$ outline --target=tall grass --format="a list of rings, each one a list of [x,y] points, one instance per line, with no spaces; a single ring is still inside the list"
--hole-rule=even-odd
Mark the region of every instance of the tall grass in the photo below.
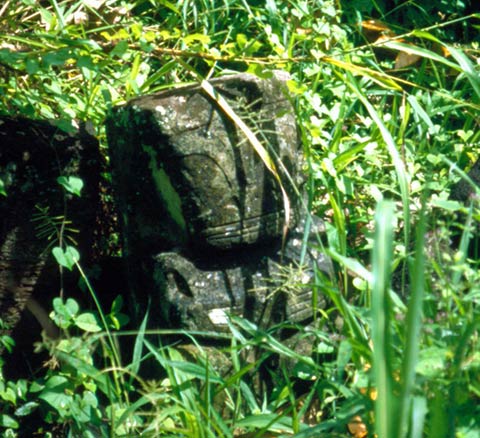
[[[476,200],[466,207],[447,198],[453,183],[465,173],[450,170],[469,167],[480,151],[478,47],[454,47],[438,38],[439,25],[406,33],[404,43],[395,38],[353,48],[354,23],[345,25],[333,2],[249,2],[238,0],[178,2],[131,2],[133,12],[114,23],[103,21],[88,28],[69,24],[69,16],[82,2],[25,3],[3,9],[2,38],[21,50],[0,49],[1,68],[11,73],[0,88],[1,111],[48,118],[93,119],[99,132],[107,109],[138,94],[149,93],[190,81],[192,71],[197,79],[212,76],[236,68],[260,75],[275,67],[289,71],[307,164],[306,205],[307,227],[313,213],[325,220],[326,236],[319,236],[316,249],[329,254],[335,267],[329,277],[314,266],[314,297],[327,299],[327,307],[315,310],[314,322],[304,327],[289,322],[264,330],[241,318],[232,317],[225,335],[169,330],[147,331],[147,317],[135,332],[116,332],[96,299],[102,333],[91,333],[72,323],[70,337],[48,347],[60,369],[49,369],[33,382],[0,382],[0,428],[11,436],[18,436],[18,421],[36,410],[51,424],[64,425],[74,435],[89,437],[156,436],[191,438],[315,437],[376,436],[380,438],[478,438],[480,431],[479,287],[478,262],[470,256],[479,215]],[[407,51],[420,57],[419,64],[396,72],[390,59],[376,50],[380,47],[393,51]],[[239,126],[245,126],[206,81],[203,88]],[[117,340],[133,338],[131,355],[119,353]],[[251,141],[268,166],[271,160],[253,135]],[[281,338],[285,332],[297,332],[292,343]],[[142,376],[153,367],[157,373],[148,381]],[[431,47],[432,42],[447,49],[440,54]],[[207,336],[217,349],[203,344]],[[187,338],[188,348],[178,341]],[[298,349],[307,343],[309,352]]]
[[[396,416],[397,408],[393,390],[395,358],[393,354],[392,331],[392,324],[393,310],[388,292],[391,278],[392,261],[394,206],[391,202],[383,201],[377,207],[375,215],[375,236],[373,244],[372,264],[373,278],[371,305],[371,328],[373,348],[373,380],[376,390],[375,417],[375,430],[379,438],[393,437],[395,423],[391,420]]]
[[[414,398],[415,370],[417,365],[423,306],[424,276],[425,266],[424,248],[426,228],[425,216],[422,209],[420,222],[417,226],[417,233],[414,254],[411,261],[410,294],[406,316],[406,325],[404,345],[400,347],[393,342],[393,334],[397,323],[394,318],[394,308],[389,292],[391,284],[393,260],[393,249],[392,244],[394,237],[395,208],[392,202],[383,201],[377,205],[375,216],[375,234],[372,253],[373,285],[372,290],[371,323],[373,350],[373,381],[376,389],[375,412],[375,431],[379,437],[394,437],[403,438],[411,435],[412,431],[421,431],[426,409],[418,411],[418,406],[422,401],[424,405],[426,399]]]

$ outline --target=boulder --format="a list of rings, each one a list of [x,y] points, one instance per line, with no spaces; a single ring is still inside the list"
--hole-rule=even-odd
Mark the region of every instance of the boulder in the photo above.
[[[17,326],[25,306],[30,299],[48,309],[53,298],[61,289],[57,266],[51,255],[51,247],[59,244],[60,233],[62,242],[76,246],[84,260],[91,258],[95,245],[95,233],[99,204],[99,192],[98,188],[102,161],[96,139],[82,129],[67,133],[59,129],[51,122],[34,120],[18,117],[2,116],[0,120],[0,178],[4,185],[7,196],[0,199],[0,317],[10,330]],[[78,176],[84,180],[83,196],[77,197],[65,192],[56,180],[60,176]],[[37,325],[29,328],[33,337],[40,332]],[[61,217],[68,220],[61,233]]]

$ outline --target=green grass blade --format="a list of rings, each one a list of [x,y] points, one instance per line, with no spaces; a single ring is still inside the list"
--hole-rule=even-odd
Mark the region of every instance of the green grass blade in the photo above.
[[[406,322],[407,326],[406,333],[406,344],[404,350],[404,357],[402,369],[401,395],[399,401],[399,408],[398,423],[395,429],[398,433],[398,438],[402,438],[406,436],[409,424],[418,428],[418,421],[415,416],[413,393],[416,366],[418,358],[422,311],[424,294],[424,288],[425,256],[424,251],[426,228],[425,203],[423,203],[418,224],[416,229],[417,233],[416,237],[415,254],[411,276],[411,293],[409,301]],[[411,409],[411,421],[409,421],[409,412]]]
[[[258,328],[244,319],[236,316],[232,316],[231,320],[248,332],[252,337],[250,344],[261,346],[263,350],[274,352],[284,357],[290,358],[306,364],[310,366],[316,366],[312,358],[300,354],[286,346],[269,333]]]
[[[472,229],[473,211],[473,206],[471,203],[470,205],[461,238],[458,251],[458,257],[455,258],[455,267],[457,267],[452,276],[451,284],[452,288],[458,287],[463,274],[463,270],[462,267],[466,261],[468,254],[469,245],[471,238]]]
[[[463,72],[466,76],[475,91],[478,98],[480,98],[480,74],[475,68],[473,64],[467,56],[461,51],[453,47],[445,45],[445,46],[452,56],[457,62]]]
[[[411,95],[407,96],[407,100],[411,107],[414,111],[415,115],[426,124],[430,132],[435,132],[435,127],[433,122],[430,117],[420,104],[418,102],[415,96]]]
[[[419,57],[429,59],[443,64],[447,66],[456,70],[459,70],[459,66],[455,63],[449,60],[443,56],[436,53],[430,50],[410,44],[407,44],[392,40],[381,44],[381,47],[385,47],[393,50],[419,56]],[[420,34],[425,37],[425,33]],[[438,39],[437,43],[441,43]]]
[[[350,62],[347,62],[330,57],[325,56],[325,57],[320,58],[321,61],[335,66],[345,71],[345,73],[353,78],[353,75],[356,75],[368,78],[382,87],[393,90],[402,91],[402,87],[398,84],[401,83],[415,85],[407,81],[396,78],[383,72],[360,66]]]
[[[111,378],[105,373],[100,371],[94,366],[72,355],[59,350],[55,352],[56,357],[64,363],[77,370],[78,373],[89,377],[97,384],[99,389],[107,396],[110,401],[117,402],[120,400],[119,395],[119,391],[115,391],[116,386]]]
[[[254,436],[262,437],[266,431],[270,431],[280,433],[287,433],[291,434],[293,431],[292,419],[281,414],[275,414],[263,413],[265,414],[252,415],[238,421],[236,426],[240,428],[244,428],[256,430],[260,429],[259,434]]]
[[[240,381],[239,388],[243,398],[243,401],[248,407],[251,412],[259,412],[262,410],[261,409],[252,390],[252,389],[246,382],[242,381]]]
[[[223,96],[215,90],[213,86],[206,80],[202,80],[200,84],[202,89],[206,92],[211,99],[213,99],[224,112],[244,134],[269,171],[270,171],[277,181],[283,197],[284,213],[285,217],[284,238],[286,237],[286,233],[290,222],[291,214],[290,202],[279,173],[275,164],[267,150],[258,139],[257,137],[247,125],[236,113]]]
[[[476,196],[480,196],[480,187],[474,182],[470,176],[458,167],[456,163],[443,156],[441,158],[443,162],[447,163],[450,166],[451,170],[461,176],[462,180],[463,180],[468,183],[468,184],[472,189],[472,191],[474,191]]]
[[[170,354],[174,356],[174,359],[168,359],[161,353],[159,353],[155,347],[147,341],[144,342],[147,347],[162,366],[166,369],[175,370],[180,382],[188,381],[194,379],[198,379],[204,381],[208,380],[208,381],[219,384],[224,384],[223,379],[218,376],[208,374],[206,367],[202,365],[183,360],[180,354],[173,349],[169,349]]]
[[[462,416],[461,409],[457,400],[461,397],[464,390],[465,381],[463,375],[463,364],[467,361],[466,354],[469,350],[469,344],[478,342],[475,340],[478,336],[478,330],[480,327],[480,320],[477,316],[477,318],[469,322],[464,329],[459,339],[455,350],[451,373],[452,377],[449,389],[449,396],[446,405],[448,431],[447,436],[452,436],[455,432],[455,426],[459,421]]]
[[[451,55],[455,59],[456,63],[450,61],[446,58],[431,51],[414,46],[402,44],[397,42],[391,42],[387,43],[387,46],[401,50],[409,51],[423,57],[429,58],[435,61],[440,62],[451,68],[464,73],[475,91],[476,95],[480,98],[480,76],[474,65],[464,53],[458,49],[444,43],[430,33],[423,31],[413,31],[412,35],[430,40],[443,46]]]
[[[378,438],[391,438],[393,434],[393,420],[396,415],[392,391],[392,381],[391,366],[393,357],[391,349],[390,331],[391,327],[391,318],[390,301],[388,291],[391,278],[391,268],[393,248],[394,203],[390,201],[381,201],[377,206],[375,214],[375,237],[372,255],[373,275],[372,302],[371,307],[373,354],[373,373],[377,397],[375,404],[375,428]]]
[[[393,137],[380,116],[364,94],[359,88],[357,83],[352,75],[348,75],[349,79],[346,83],[350,89],[354,92],[365,107],[373,121],[374,121],[380,132],[395,169],[402,200],[404,228],[404,242],[407,247],[408,245],[410,230],[410,207],[409,184],[409,178]]]
[[[427,412],[427,402],[425,397],[414,397],[412,405],[412,413],[411,432],[410,437],[414,438],[423,436],[424,425]]]
[[[55,13],[56,16],[60,26],[60,30],[63,31],[65,27],[65,18],[64,13],[62,9],[56,0],[51,0]]]
[[[164,394],[149,393],[148,396],[143,396],[134,402],[128,405],[128,406],[116,422],[116,427],[123,425],[126,420],[134,416],[136,412],[140,410],[142,407],[151,405],[151,404],[161,400],[165,397]]]
[[[362,279],[368,283],[371,288],[373,284],[373,274],[367,269],[356,259],[344,256],[331,249],[326,250],[326,254],[353,273],[358,277]],[[390,289],[389,292],[391,298],[396,308],[401,311],[407,309],[399,297],[394,291]]]
[[[141,361],[145,335],[146,326],[148,318],[148,310],[138,330],[138,333],[136,337],[134,346],[132,362],[130,365],[131,371],[133,375],[132,380],[136,374],[137,375],[139,370]]]

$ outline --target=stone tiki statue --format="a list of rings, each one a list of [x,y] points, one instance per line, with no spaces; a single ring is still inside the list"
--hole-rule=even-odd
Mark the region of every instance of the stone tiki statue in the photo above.
[[[241,131],[221,107],[198,86],[185,87],[138,98],[114,110],[106,122],[113,175],[124,239],[124,251],[135,315],[140,319],[148,307],[151,325],[181,327],[196,330],[219,331],[225,326],[227,313],[241,315],[264,327],[284,320],[303,321],[312,317],[312,273],[300,266],[300,254],[304,238],[303,222],[298,220],[298,188],[300,181],[301,154],[294,112],[286,90],[287,73],[275,72],[270,79],[264,80],[243,73],[214,80],[210,82],[263,144],[275,162],[294,211],[287,238],[282,248],[284,229],[284,204],[279,184]],[[287,291],[280,286],[284,278],[294,285]],[[322,269],[328,270],[328,262],[316,254]],[[321,223],[314,221],[314,228],[321,229]]]

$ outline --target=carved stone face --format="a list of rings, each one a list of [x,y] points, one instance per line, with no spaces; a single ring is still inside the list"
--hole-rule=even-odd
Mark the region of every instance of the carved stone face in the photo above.
[[[130,102],[127,107],[116,111],[119,117],[110,118],[108,132],[113,165],[121,179],[121,168],[134,160],[145,162],[134,166],[141,172],[136,178],[141,184],[153,185],[154,194],[150,193],[145,199],[152,204],[150,209],[134,207],[141,201],[141,195],[128,197],[129,208],[136,211],[128,220],[137,221],[135,228],[143,227],[143,237],[149,239],[144,230],[151,230],[153,240],[158,240],[158,232],[164,236],[162,247],[154,248],[158,251],[186,245],[191,248],[231,249],[280,238],[284,223],[283,201],[279,185],[243,134],[219,106],[197,86],[139,98]],[[295,178],[299,165],[298,139],[293,108],[284,93],[286,75],[278,72],[270,80],[261,80],[253,76],[242,74],[211,81],[215,89],[224,96],[237,114],[243,119],[269,152],[280,172],[284,186],[292,194],[292,184],[287,175]],[[146,212],[152,217],[137,218]],[[129,167],[130,178],[134,175]]]

